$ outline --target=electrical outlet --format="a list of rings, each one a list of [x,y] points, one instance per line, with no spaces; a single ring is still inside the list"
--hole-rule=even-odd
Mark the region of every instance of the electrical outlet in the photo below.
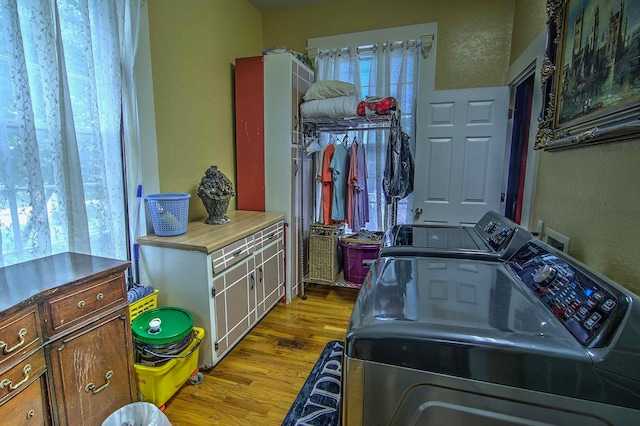
[[[537,235],[539,239],[542,239],[542,236],[544,224],[543,220],[539,219],[538,218],[537,227]]]

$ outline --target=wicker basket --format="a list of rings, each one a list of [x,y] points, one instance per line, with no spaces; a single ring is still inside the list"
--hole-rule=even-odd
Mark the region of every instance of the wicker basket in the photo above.
[[[309,280],[333,284],[340,270],[342,257],[338,251],[338,238],[344,234],[344,224],[341,223],[332,225],[314,224],[310,225],[309,240]]]

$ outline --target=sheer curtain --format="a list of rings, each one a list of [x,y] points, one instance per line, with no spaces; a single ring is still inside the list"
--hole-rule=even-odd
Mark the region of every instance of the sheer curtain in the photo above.
[[[401,112],[402,130],[411,137],[412,152],[415,153],[415,114],[417,97],[420,40],[400,40],[368,45],[353,45],[338,49],[319,51],[317,56],[316,71],[316,80],[341,80],[355,84],[363,100],[368,96],[379,97],[394,97]],[[356,139],[365,146],[367,161],[370,220],[365,228],[371,230],[384,230],[391,224],[391,208],[386,205],[382,184],[386,155],[386,147],[389,136],[389,130],[369,130],[367,131],[351,131],[346,134],[351,142]],[[411,222],[410,212],[412,199],[411,195],[398,203],[398,222]],[[329,143],[330,135],[322,135],[322,144]],[[341,138],[343,135],[333,135]]]
[[[124,10],[123,1],[81,0],[0,0],[0,140],[0,267],[59,252],[68,251],[127,259],[127,236],[122,153],[122,62],[119,18]]]

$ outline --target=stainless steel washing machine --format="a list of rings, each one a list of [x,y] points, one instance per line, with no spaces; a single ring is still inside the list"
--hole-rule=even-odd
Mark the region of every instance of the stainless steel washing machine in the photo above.
[[[530,240],[506,262],[436,257],[382,257],[375,262],[363,285],[353,311],[346,337],[343,373],[342,424],[346,426],[407,425],[634,425],[640,424],[640,310],[638,297],[574,260],[537,240]]]
[[[439,256],[493,260],[506,260],[528,241],[533,238],[532,234],[511,220],[493,211],[489,211],[473,226],[458,226],[415,224],[403,224],[395,225],[388,229],[383,236],[381,244],[380,256],[433,255]]]

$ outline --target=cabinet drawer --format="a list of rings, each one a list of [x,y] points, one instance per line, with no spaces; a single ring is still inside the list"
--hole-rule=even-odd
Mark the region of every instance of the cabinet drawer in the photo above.
[[[254,234],[254,245],[256,250],[260,249],[265,246],[278,239],[283,237],[283,223],[282,221],[275,224],[269,226],[259,231]]]
[[[32,305],[0,322],[0,371],[2,371],[7,367],[11,360],[16,359],[29,350],[41,344],[43,340],[40,330],[41,326],[37,305]]]
[[[4,401],[16,393],[29,386],[31,382],[45,370],[46,366],[44,352],[44,348],[37,351],[22,361],[18,363],[0,375],[0,402]]]
[[[218,273],[248,257],[253,251],[253,235],[251,235],[228,245],[212,253],[211,256],[212,265],[214,273]]]
[[[0,418],[4,422],[13,426],[42,425],[49,424],[48,416],[46,413],[46,404],[44,400],[44,376],[42,376],[15,395],[3,405],[0,405]]]
[[[65,329],[96,317],[102,312],[126,300],[125,291],[124,274],[117,274],[81,289],[77,289],[52,298],[45,305],[45,310],[48,321],[48,334],[53,335]]]

